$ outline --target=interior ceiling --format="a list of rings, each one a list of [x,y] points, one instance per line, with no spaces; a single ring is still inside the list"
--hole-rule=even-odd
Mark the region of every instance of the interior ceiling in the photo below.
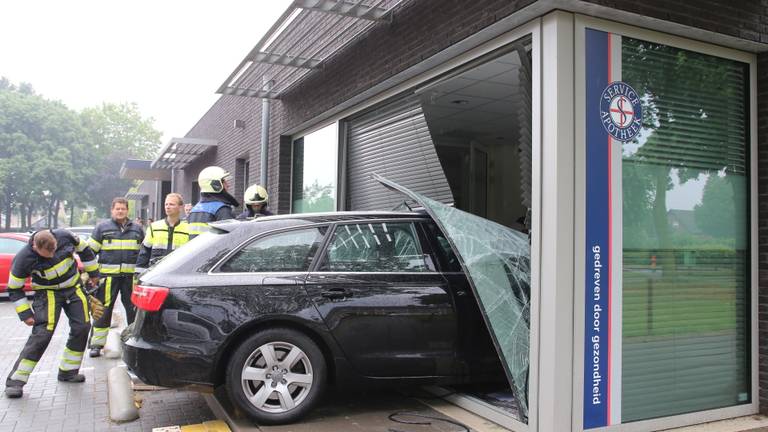
[[[424,93],[421,98],[423,110],[433,137],[437,136],[476,138],[488,140],[502,140],[507,143],[516,141],[517,121],[520,91],[518,81],[519,58],[517,52],[511,52],[436,85]]]

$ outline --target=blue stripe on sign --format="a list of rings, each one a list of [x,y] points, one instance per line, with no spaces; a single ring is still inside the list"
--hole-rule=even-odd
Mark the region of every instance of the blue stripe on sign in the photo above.
[[[584,370],[584,405],[583,420],[585,429],[606,426],[608,417],[608,356],[609,350],[608,323],[609,247],[609,160],[608,135],[602,125],[600,117],[600,97],[608,83],[608,33],[587,28],[585,42],[586,56],[586,212],[585,343]]]

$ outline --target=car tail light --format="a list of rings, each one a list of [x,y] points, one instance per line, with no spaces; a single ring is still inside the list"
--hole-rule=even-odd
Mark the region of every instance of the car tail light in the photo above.
[[[167,297],[169,289],[165,287],[161,287],[137,285],[132,289],[131,302],[138,308],[150,312],[158,311]]]

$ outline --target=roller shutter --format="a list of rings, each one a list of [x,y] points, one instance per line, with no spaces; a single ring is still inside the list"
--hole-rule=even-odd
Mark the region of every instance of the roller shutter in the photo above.
[[[347,185],[346,210],[390,210],[402,202],[402,196],[385,188],[371,178],[372,173],[378,173],[412,190],[444,203],[453,203],[453,196],[437,155],[419,100],[414,97],[409,97],[364,114],[348,121],[347,150]]]

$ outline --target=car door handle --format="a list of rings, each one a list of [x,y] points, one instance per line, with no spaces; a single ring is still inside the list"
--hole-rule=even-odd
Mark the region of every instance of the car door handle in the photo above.
[[[321,296],[326,298],[333,299],[342,299],[351,296],[351,291],[344,288],[332,288],[321,292]]]

